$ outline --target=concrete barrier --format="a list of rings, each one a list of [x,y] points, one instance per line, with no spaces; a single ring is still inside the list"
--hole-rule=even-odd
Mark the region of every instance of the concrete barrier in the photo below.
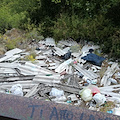
[[[111,114],[94,111],[78,107],[61,104],[54,103],[52,102],[39,100],[30,98],[22,97],[6,94],[0,94],[0,117],[1,115],[0,120],[4,120],[5,119],[1,119],[2,117],[4,118],[5,116],[6,120],[11,120],[11,118],[19,120],[120,120],[120,117]]]

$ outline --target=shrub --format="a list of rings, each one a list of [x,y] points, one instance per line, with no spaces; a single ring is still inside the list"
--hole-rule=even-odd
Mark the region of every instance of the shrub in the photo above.
[[[63,38],[65,39],[71,37],[75,38],[75,39],[79,37],[83,38],[84,39],[88,39],[95,42],[102,43],[103,43],[103,40],[107,39],[113,31],[114,30],[112,26],[111,27],[110,22],[109,20],[104,18],[104,16],[100,15],[96,16],[93,18],[87,17],[89,18],[80,18],[76,15],[74,15],[71,17],[70,17],[66,14],[62,14],[60,18],[59,17],[55,23],[53,30],[54,35],[55,39],[58,39],[59,40]]]
[[[113,35],[111,38],[112,39],[111,50],[111,54],[110,52],[111,56],[114,56],[116,58],[120,58],[120,30],[117,30]]]
[[[19,47],[20,41],[21,43],[21,38],[17,38],[15,39],[7,39],[6,44],[7,50],[9,50],[13,49],[17,47]]]
[[[72,19],[69,15],[65,14],[61,14],[60,18],[56,19],[58,20],[54,22],[55,26],[54,24],[53,30],[52,28],[54,34],[53,35],[56,40],[65,39],[70,38],[68,37],[78,38],[80,33],[80,21],[78,17],[79,16],[74,15],[73,17],[72,15]]]

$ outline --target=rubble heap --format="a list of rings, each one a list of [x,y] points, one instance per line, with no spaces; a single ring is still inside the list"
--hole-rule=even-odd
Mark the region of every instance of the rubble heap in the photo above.
[[[97,46],[92,43],[87,43],[81,44],[76,42],[72,40],[61,40],[56,44],[54,38],[47,38],[44,40],[42,40],[36,43],[35,40],[29,45],[27,49],[22,49],[16,48],[6,52],[4,55],[0,56],[0,92],[3,93],[39,99],[50,101],[53,101],[59,103],[78,106],[86,108],[93,110],[101,111],[115,114],[116,115],[120,115],[119,111],[120,109],[120,93],[119,95],[120,85],[119,83],[120,79],[120,70],[118,62],[113,62],[109,61],[105,58],[95,54],[96,50],[100,54],[99,46]]]

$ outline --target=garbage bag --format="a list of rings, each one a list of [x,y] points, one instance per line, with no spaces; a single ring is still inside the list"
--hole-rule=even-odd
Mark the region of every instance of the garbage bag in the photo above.
[[[95,94],[100,93],[100,92],[97,86],[93,85],[90,85],[86,87],[81,91],[78,93],[82,96],[81,97],[84,101],[88,101],[92,100],[92,98]]]
[[[97,105],[101,106],[100,105],[104,104],[106,100],[105,96],[100,93],[98,93],[94,95],[93,98],[97,104]]]
[[[52,88],[52,89],[49,94],[50,94],[50,96],[60,97],[64,95],[64,91],[63,90],[59,90],[55,88]]]
[[[82,59],[83,59],[92,63],[93,64],[98,65],[96,66],[101,66],[103,61],[106,59],[104,58],[99,56],[93,53],[89,53],[91,54],[86,54],[88,55],[81,58]]]
[[[93,96],[98,93],[100,93],[100,91],[98,87],[94,85],[90,85],[86,88],[89,88],[91,91]]]
[[[81,97],[84,101],[88,101],[92,100],[92,92],[89,88],[85,88],[81,91],[80,92]]]
[[[19,84],[15,84],[17,85],[13,85],[10,90],[11,94],[21,96],[23,96],[22,86]]]

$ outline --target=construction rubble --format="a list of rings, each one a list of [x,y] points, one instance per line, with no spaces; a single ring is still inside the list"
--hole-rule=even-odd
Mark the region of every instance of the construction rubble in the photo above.
[[[99,46],[95,45],[91,42],[87,43],[86,42],[82,43],[78,43],[72,40],[61,40],[57,44],[53,38],[47,38],[38,42],[34,41],[25,49],[21,49],[17,48],[7,51],[5,54],[0,56],[0,92],[3,93],[10,94],[27,97],[37,99],[41,99],[47,101],[52,101],[58,103],[77,106],[93,110],[110,113],[111,114],[120,115],[120,73],[120,68],[118,63],[110,61],[104,56],[100,57],[97,53],[101,53]]]

